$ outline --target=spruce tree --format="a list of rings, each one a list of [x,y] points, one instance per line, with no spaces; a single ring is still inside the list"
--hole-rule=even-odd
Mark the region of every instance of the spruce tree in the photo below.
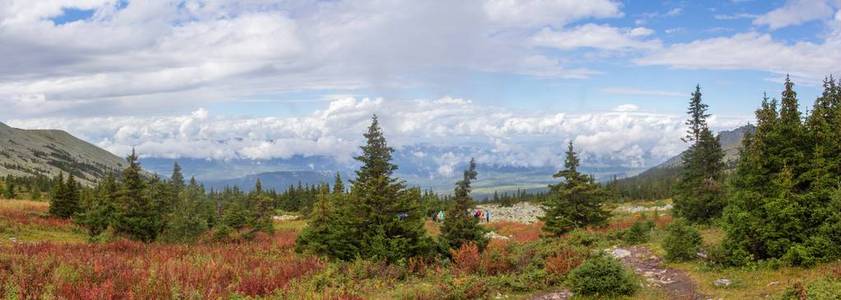
[[[16,192],[16,188],[13,179],[9,176],[8,176],[5,182],[5,186],[3,190],[3,197],[6,199],[14,199],[17,197]]]
[[[564,178],[561,182],[549,186],[550,192],[543,204],[545,215],[540,218],[544,223],[543,230],[549,236],[557,237],[576,228],[581,228],[592,225],[603,225],[611,213],[603,208],[603,204],[606,194],[590,175],[579,173],[578,168],[580,163],[571,140],[566,153],[565,168],[554,174],[554,178]]]
[[[136,152],[132,149],[132,153],[127,158],[128,166],[122,171],[123,181],[117,199],[118,204],[117,209],[115,229],[118,233],[122,233],[133,239],[148,242],[155,240],[162,226],[162,218],[155,204],[155,200],[151,199],[146,190],[148,183],[144,180]]]
[[[682,168],[674,199],[675,212],[678,216],[683,217],[692,222],[706,223],[720,215],[725,205],[722,185],[724,165],[723,161],[724,153],[720,145],[718,138],[714,137],[707,125],[706,118],[710,116],[707,112],[708,106],[701,101],[700,87],[697,85],[690,101],[688,113],[689,117],[686,124],[689,128],[683,141],[692,143],[689,148],[682,156]]]
[[[115,211],[115,205],[119,188],[114,175],[108,174],[95,188],[93,196],[82,203],[82,211],[75,219],[76,223],[87,229],[90,237],[94,237],[105,231],[114,223]]]
[[[341,194],[345,192],[344,182],[343,181],[338,171],[335,176],[335,179],[333,189],[333,193],[336,194]]]
[[[482,251],[489,240],[485,237],[486,230],[479,225],[479,220],[472,216],[471,212],[475,208],[475,204],[470,194],[472,181],[476,179],[477,176],[475,160],[471,159],[467,170],[464,170],[463,179],[457,182],[454,191],[454,203],[447,212],[447,216],[441,229],[441,238],[448,244],[449,248],[456,249],[460,248],[464,244],[471,243],[476,244]]]
[[[200,235],[207,231],[209,227],[208,220],[203,204],[207,201],[205,191],[195,180],[191,180],[190,184],[184,187],[178,198],[173,211],[170,215],[165,229],[162,234],[162,240],[169,242],[192,242],[198,239]],[[177,188],[177,183],[172,184]]]
[[[184,177],[182,173],[182,169],[179,164],[176,162],[174,162],[172,174],[170,177],[170,182],[172,186],[175,193],[178,194],[182,192],[185,186],[185,182]]]
[[[80,211],[79,203],[80,199],[80,187],[72,174],[68,176],[66,182],[62,173],[60,173],[58,177],[53,181],[55,181],[53,190],[51,194],[51,201],[49,211],[51,215],[61,218],[67,219],[72,217]]]
[[[432,241],[426,234],[424,227],[424,214],[420,205],[420,192],[416,189],[406,189],[402,181],[392,177],[397,166],[391,163],[393,149],[388,146],[375,114],[370,126],[365,134],[366,144],[361,147],[362,154],[354,158],[362,164],[353,183],[350,198],[350,210],[353,215],[355,231],[359,233],[360,257],[380,259],[384,259],[392,262],[414,256],[422,256],[430,253]]]
[[[352,260],[360,253],[359,242],[356,238],[359,234],[355,229],[352,222],[352,216],[345,200],[348,195],[341,193],[336,193],[334,185],[334,191],[331,195],[326,189],[321,191],[308,218],[308,225],[301,233],[296,242],[296,251],[300,253],[308,253],[332,257],[343,260]]]

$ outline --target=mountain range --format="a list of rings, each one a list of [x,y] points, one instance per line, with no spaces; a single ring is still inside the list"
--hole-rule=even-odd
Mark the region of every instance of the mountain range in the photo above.
[[[357,165],[353,162],[340,162],[325,156],[297,156],[262,160],[239,159],[219,160],[180,158],[142,158],[141,162],[145,170],[165,177],[169,175],[175,162],[180,164],[186,177],[194,177],[210,188],[237,186],[245,190],[252,189],[258,178],[266,188],[284,189],[292,185],[331,182],[337,172],[347,179],[352,179]],[[84,183],[90,183],[110,172],[121,170],[125,165],[125,160],[109,152],[59,130],[26,130],[13,128],[0,123],[0,175],[30,176],[35,175],[55,176],[60,172],[72,172]],[[440,192],[449,192],[465,164],[471,156],[482,151],[469,146],[451,147],[440,147],[433,145],[420,144],[397,148],[393,156],[395,164],[399,165],[396,175],[404,179],[409,185]],[[477,167],[480,175],[474,187],[476,194],[489,194],[495,191],[540,190],[558,180],[552,177],[558,167],[513,166],[509,165],[481,164]],[[613,166],[609,163],[589,164],[581,169],[603,181],[618,177],[627,180],[644,180],[649,177],[675,176],[680,165],[680,154],[650,169]],[[754,130],[753,126],[747,125],[736,129],[719,133],[719,138],[726,154],[725,160],[732,166],[738,156],[738,149],[745,134]]]
[[[93,182],[110,172],[118,171],[124,168],[126,164],[125,160],[103,149],[77,138],[62,130],[28,130],[13,128],[0,122],[0,175],[27,176],[55,176],[61,172],[73,174],[81,183],[88,184]]]

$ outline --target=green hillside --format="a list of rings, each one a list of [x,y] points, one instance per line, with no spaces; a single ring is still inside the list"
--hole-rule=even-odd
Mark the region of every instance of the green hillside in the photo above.
[[[124,168],[125,160],[109,152],[60,130],[28,130],[13,128],[0,122],[0,176],[12,175],[17,176],[35,176],[39,175],[54,176],[60,172],[71,173],[84,183],[90,183],[110,172],[117,171]]]

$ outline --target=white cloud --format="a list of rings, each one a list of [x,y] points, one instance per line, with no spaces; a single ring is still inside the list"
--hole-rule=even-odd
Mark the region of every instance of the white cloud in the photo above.
[[[377,91],[408,86],[450,84],[454,77],[472,71],[499,72],[544,77],[585,78],[599,71],[566,65],[568,57],[548,56],[528,43],[532,31],[545,26],[562,27],[570,22],[594,18],[621,17],[620,3],[608,0],[580,1],[569,0],[395,1],[319,1],[313,0],[291,1],[133,1],[124,6],[115,0],[48,0],[42,1],[0,0],[0,56],[15,58],[0,61],[0,102],[9,102],[12,97],[43,97],[44,101],[64,103],[51,111],[28,111],[32,116],[109,114],[130,109],[158,113],[170,111],[173,106],[196,107],[211,101],[229,101],[264,95],[275,95],[291,91],[330,90],[345,93],[364,88]],[[92,18],[56,25],[50,18],[60,16],[67,7],[94,11]],[[634,34],[646,34],[646,30],[640,27]],[[159,108],[161,103],[168,104],[166,110]],[[437,76],[415,76],[432,73]]]
[[[753,24],[758,25],[763,25],[767,26],[772,30],[805,23],[811,21],[829,18],[833,16],[834,6],[838,6],[838,3],[831,0],[789,0],[781,7],[773,10],[754,19]]]
[[[536,26],[549,24],[556,25],[563,25],[574,20],[594,17],[598,18],[617,17],[622,15],[617,2],[606,0],[578,1],[573,0],[487,0],[484,5],[485,10],[493,22],[515,27],[528,26]]]
[[[653,31],[647,28],[639,27],[632,29],[622,29],[606,25],[590,24],[585,24],[566,30],[556,30],[549,28],[544,28],[534,36],[532,40],[535,45],[560,49],[565,50],[580,48],[592,48],[610,50],[645,49],[655,49],[660,47],[660,41],[655,39],[644,40],[640,38],[649,35]]]
[[[46,118],[11,120],[9,125],[26,128],[61,128],[120,155],[126,154],[134,146],[144,156],[227,159],[236,158],[259,159],[286,158],[296,155],[320,155],[332,157],[348,163],[362,142],[362,135],[372,114],[378,113],[390,145],[400,147],[427,144],[443,148],[477,145],[474,155],[480,163],[501,165],[543,167],[560,165],[563,141],[574,140],[580,150],[599,161],[607,160],[616,165],[639,167],[648,166],[678,153],[684,146],[678,138],[684,133],[684,116],[642,113],[636,105],[621,105],[613,112],[572,114],[552,112],[526,114],[475,104],[463,99],[447,97],[435,100],[389,101],[382,99],[363,99],[347,98],[334,100],[324,109],[302,117],[270,118],[241,118],[218,116],[200,108],[188,115],[165,117]],[[441,155],[429,159],[435,160],[438,175],[451,175],[456,165],[469,157]],[[716,118],[709,121],[716,128],[730,128],[746,122],[748,118]],[[411,155],[424,158],[435,153],[412,150]]]
[[[653,52],[635,61],[642,65],[665,65],[677,68],[696,69],[745,69],[766,71],[778,74],[789,74],[807,82],[819,82],[821,78],[829,74],[837,74],[841,69],[841,47],[841,32],[836,32],[821,43],[801,42],[789,44],[774,40],[770,34],[750,33],[737,34],[729,37],[720,37],[693,41],[688,43],[675,44]]]

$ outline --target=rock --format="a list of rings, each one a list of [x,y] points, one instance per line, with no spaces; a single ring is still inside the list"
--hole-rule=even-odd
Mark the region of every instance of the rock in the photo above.
[[[296,215],[281,215],[279,216],[273,216],[273,220],[279,221],[283,221],[296,220],[300,217]]]
[[[492,239],[504,240],[508,240],[510,239],[509,237],[498,234],[496,232],[492,231],[491,231],[485,234],[486,239],[487,238]]]
[[[714,281],[714,285],[717,287],[727,287],[731,285],[732,283],[732,281],[728,279],[722,278],[723,279],[718,279]]]
[[[628,257],[631,255],[631,252],[628,250],[620,248],[618,248],[611,250],[610,253],[613,257],[620,259]]]
[[[661,206],[649,207],[639,206],[623,207],[619,207],[617,210],[621,212],[636,213],[642,212],[657,211],[661,211],[670,210],[674,207],[670,204],[666,204],[668,205]]]
[[[774,282],[770,282],[767,286],[775,286],[779,284],[779,282],[777,281],[772,281]]]

